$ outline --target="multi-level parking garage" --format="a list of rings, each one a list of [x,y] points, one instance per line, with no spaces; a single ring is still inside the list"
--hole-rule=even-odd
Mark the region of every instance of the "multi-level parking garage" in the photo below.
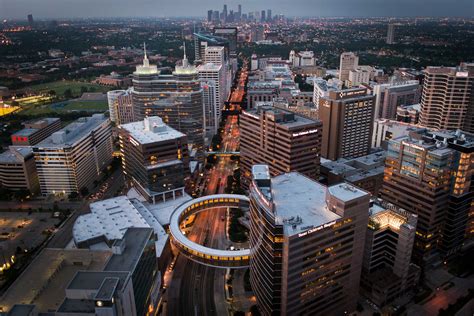
[[[249,202],[248,197],[242,195],[226,194],[218,194],[205,196],[189,201],[179,206],[172,214],[170,220],[170,230],[172,237],[172,242],[179,250],[183,254],[193,261],[206,265],[214,267],[223,268],[233,267],[234,268],[241,268],[248,267],[249,261],[250,249],[238,250],[223,250],[206,247],[190,240],[184,235],[180,228],[180,224],[188,217],[199,212],[220,208],[248,208]]]

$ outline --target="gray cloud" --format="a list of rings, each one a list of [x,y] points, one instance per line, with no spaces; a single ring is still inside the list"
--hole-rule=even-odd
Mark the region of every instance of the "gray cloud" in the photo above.
[[[205,16],[208,9],[222,10],[223,4],[227,2],[229,10],[236,10],[238,3],[242,4],[244,12],[260,10],[271,8],[274,14],[282,13],[288,16],[465,16],[472,17],[474,13],[474,1],[470,0],[322,0],[233,0],[226,1],[222,0],[0,0],[0,18],[7,19],[25,18],[27,14],[31,13],[37,18],[88,17],[130,17],[149,16],[155,17],[176,16]]]

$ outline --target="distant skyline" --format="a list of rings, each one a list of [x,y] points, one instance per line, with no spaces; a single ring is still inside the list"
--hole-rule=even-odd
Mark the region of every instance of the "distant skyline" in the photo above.
[[[380,16],[389,16],[398,17],[402,16],[467,17],[472,17],[474,10],[474,1],[470,0],[397,0],[393,1],[373,0],[245,0],[238,1],[207,0],[71,0],[0,0],[0,19],[25,19],[30,12],[36,19],[53,18],[122,17],[176,17],[180,16],[197,17],[205,17],[209,9],[222,11],[223,5],[228,4],[228,11],[232,10],[237,11],[237,4],[242,4],[242,12],[257,11],[271,8],[274,14],[283,14],[287,16],[353,16],[357,17]]]

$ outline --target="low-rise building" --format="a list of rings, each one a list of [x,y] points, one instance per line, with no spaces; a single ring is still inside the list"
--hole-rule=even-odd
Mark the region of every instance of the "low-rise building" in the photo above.
[[[328,185],[332,185],[343,182],[347,182],[352,184],[371,193],[373,196],[377,196],[380,189],[381,189],[383,183],[385,156],[385,152],[381,151],[353,159],[346,159],[342,158],[336,161],[328,161],[321,163],[321,175],[325,178],[324,180]]]
[[[61,122],[59,118],[43,118],[41,119],[24,123],[24,129],[14,133],[11,137],[12,144],[18,146],[31,146],[35,145],[51,135],[53,133],[61,129]]]
[[[389,140],[396,138],[409,135],[410,132],[419,130],[424,128],[410,123],[401,122],[387,119],[375,119],[373,131],[371,146],[372,148],[376,148],[381,147],[386,150],[388,145]]]
[[[37,192],[39,188],[38,178],[36,169],[34,156],[31,147],[27,146],[23,147],[17,146],[10,146],[8,150],[0,154],[0,186],[7,189],[14,190],[28,190],[33,193]]]

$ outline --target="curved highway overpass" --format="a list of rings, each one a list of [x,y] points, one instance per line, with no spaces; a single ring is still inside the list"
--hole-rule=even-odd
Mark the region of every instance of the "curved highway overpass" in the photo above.
[[[243,268],[248,267],[249,263],[250,249],[238,250],[225,250],[210,248],[196,243],[188,239],[181,231],[180,225],[185,218],[200,212],[217,208],[233,208],[248,207],[249,202],[249,198],[243,195],[227,194],[218,194],[205,196],[186,202],[181,205],[172,213],[169,226],[173,244],[179,249],[179,251],[190,259],[198,263],[214,267],[223,268],[233,267],[234,268]]]

